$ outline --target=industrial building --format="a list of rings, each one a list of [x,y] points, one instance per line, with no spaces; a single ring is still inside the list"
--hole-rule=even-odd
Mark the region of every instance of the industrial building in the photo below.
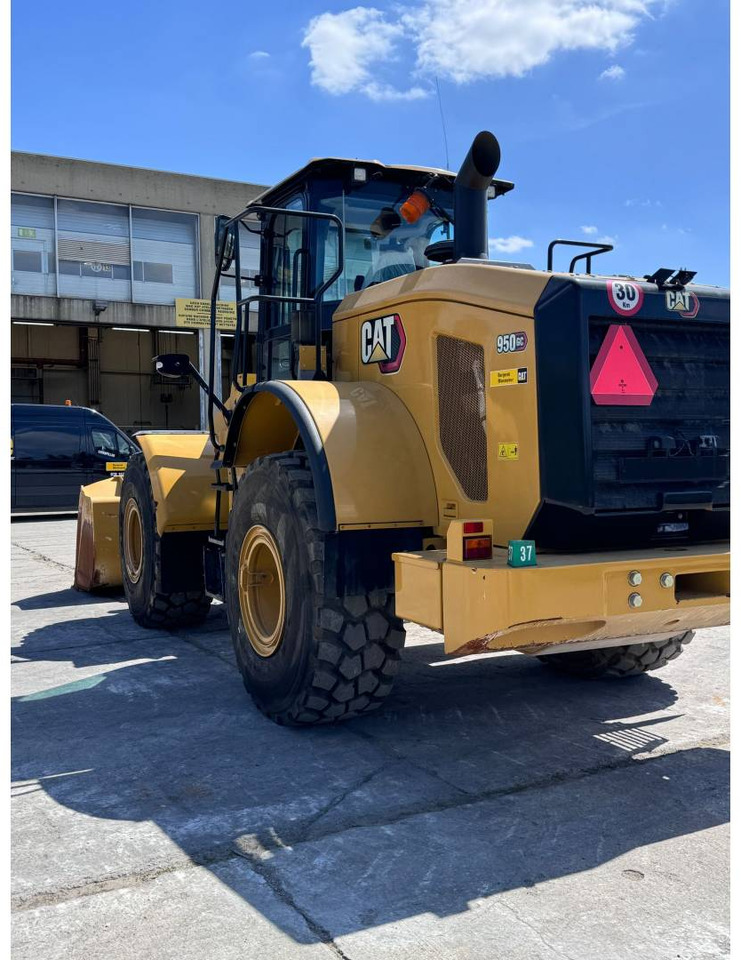
[[[13,402],[72,403],[96,408],[128,432],[154,428],[191,429],[205,426],[202,393],[194,383],[165,380],[155,374],[151,358],[162,352],[186,353],[204,369],[208,355],[207,329],[186,328],[177,318],[176,301],[191,313],[210,297],[214,268],[214,219],[219,214],[236,214],[266,188],[258,185],[14,151],[11,166],[11,242],[12,398]],[[216,361],[218,375],[228,373],[233,336],[224,330],[219,334]],[[243,275],[254,275],[258,268],[256,247],[243,251]],[[222,282],[220,300],[234,299],[233,285]]]

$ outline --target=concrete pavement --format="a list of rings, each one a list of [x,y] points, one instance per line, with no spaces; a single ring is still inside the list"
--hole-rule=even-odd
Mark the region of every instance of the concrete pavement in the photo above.
[[[172,634],[138,628],[120,598],[94,598],[71,591],[75,523],[70,519],[13,523],[13,923],[15,960],[296,958],[518,960],[558,957],[576,960],[696,960],[728,954],[728,628],[702,631],[679,659],[657,674],[613,684],[559,678],[522,655],[446,660],[438,634],[412,627],[395,693],[382,713],[343,725],[307,730],[282,729],[262,718],[245,693],[234,664],[223,608],[215,604],[204,628]]]

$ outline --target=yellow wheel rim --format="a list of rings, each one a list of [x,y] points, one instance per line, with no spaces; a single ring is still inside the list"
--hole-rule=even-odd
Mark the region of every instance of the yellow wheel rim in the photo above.
[[[133,583],[137,583],[141,576],[143,565],[143,528],[138,503],[132,498],[127,501],[125,509],[123,531],[124,560],[128,578]]]
[[[285,619],[285,586],[281,559],[277,545],[271,533],[262,525],[255,525],[246,532],[240,551],[238,577],[239,599],[243,622],[250,644],[258,655],[266,658],[274,654],[281,643]]]

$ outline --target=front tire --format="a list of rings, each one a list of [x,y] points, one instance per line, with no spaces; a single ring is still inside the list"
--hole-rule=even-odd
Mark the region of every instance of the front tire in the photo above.
[[[128,462],[122,485],[119,511],[119,547],[124,591],[132,617],[141,626],[152,629],[173,629],[201,624],[206,617],[212,600],[201,589],[168,593],[160,591],[162,558],[161,553],[161,540],[156,529],[156,513],[149,474],[143,453],[136,453]]]
[[[225,601],[238,665],[246,688],[261,711],[278,724],[304,725],[351,718],[377,709],[391,691],[405,637],[402,623],[393,613],[393,594],[383,590],[336,596],[330,593],[324,571],[330,550],[326,535],[318,529],[314,486],[306,455],[302,451],[268,456],[253,462],[239,483],[230,515],[226,544],[226,570]]]
[[[616,679],[640,675],[647,672],[660,669],[680,655],[683,649],[694,637],[693,630],[662,641],[635,644],[569,653],[562,653],[542,656],[538,658],[542,663],[559,672],[587,679]]]

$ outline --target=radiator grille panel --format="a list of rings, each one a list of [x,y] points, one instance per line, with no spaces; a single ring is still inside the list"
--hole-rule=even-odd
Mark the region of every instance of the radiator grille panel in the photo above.
[[[488,498],[486,424],[486,400],[483,346],[456,338],[439,336],[437,340],[437,376],[440,442],[446,457],[466,497],[474,501],[484,501]]]

